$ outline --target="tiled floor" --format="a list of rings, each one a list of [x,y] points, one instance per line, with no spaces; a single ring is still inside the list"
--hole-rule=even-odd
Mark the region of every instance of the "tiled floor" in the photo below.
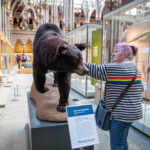
[[[0,86],[0,102],[6,103],[4,108],[0,108],[0,150],[27,150],[25,125],[28,123],[28,115],[27,96],[27,92],[29,92],[33,79],[31,74],[19,74],[17,68],[14,68],[9,77],[9,80],[13,80],[13,83],[10,83],[11,87],[4,87],[7,83],[6,84],[7,80],[6,78],[5,82],[1,88]],[[146,137],[132,128],[131,129],[129,135],[129,149],[132,150],[149,150],[150,148],[150,139]],[[108,132],[103,132],[105,131],[98,130],[99,140],[100,138],[100,144],[98,144],[94,146],[94,150],[110,150],[109,143],[109,136]],[[94,105],[93,99],[86,99],[82,96],[71,90],[70,94],[70,98],[79,100],[76,104],[84,104],[89,103],[93,104],[94,110],[96,106],[95,103]],[[15,97],[14,96],[14,88],[17,95],[17,86],[19,87],[18,90],[18,94],[21,96]],[[14,99],[17,101],[12,101]]]

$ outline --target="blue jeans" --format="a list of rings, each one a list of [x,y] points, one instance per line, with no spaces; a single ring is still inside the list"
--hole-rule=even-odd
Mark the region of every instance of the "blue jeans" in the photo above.
[[[110,144],[111,150],[128,150],[128,145],[127,138],[130,126],[131,126],[132,122],[128,122],[118,121],[114,119],[116,118],[112,117],[111,126],[109,131],[110,135]]]

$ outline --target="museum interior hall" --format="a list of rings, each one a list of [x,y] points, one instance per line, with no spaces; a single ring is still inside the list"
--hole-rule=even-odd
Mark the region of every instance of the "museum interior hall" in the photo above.
[[[33,62],[36,60],[35,56],[35,40],[41,46],[41,42],[39,37],[35,38],[38,29],[45,24],[49,24],[57,26],[63,40],[67,43],[79,47],[79,45],[86,45],[82,50],[81,54],[83,58],[83,62],[94,63],[99,65],[113,62],[112,54],[115,44],[122,42],[131,45],[136,45],[138,48],[137,58],[132,61],[140,71],[143,85],[142,102],[143,118],[134,122],[130,129],[128,141],[130,150],[149,150],[150,146],[150,0],[0,0],[0,150],[73,150],[69,131],[67,113],[57,111],[64,108],[59,106],[59,85],[55,84],[56,74],[50,69],[46,72],[44,77],[45,85],[45,90],[49,89],[49,91],[43,94],[38,92],[35,87],[37,86],[34,79],[35,67]],[[80,75],[76,73],[70,73],[71,77],[69,95],[68,99],[69,105],[74,106],[92,105],[93,112],[95,112],[100,99],[104,99],[105,86],[106,82],[95,79],[87,75]],[[101,130],[97,126],[96,130],[98,134],[99,144],[85,145],[74,150],[110,150],[110,139],[109,132]],[[65,55],[66,51],[59,51],[62,43],[59,45],[55,39],[50,43],[57,44],[57,54],[61,52]],[[50,55],[43,54],[43,58],[46,63]],[[40,80],[39,86],[41,86],[42,79],[39,75],[38,80]],[[48,30],[44,32],[48,35]],[[41,69],[40,69],[39,74],[42,74]],[[62,62],[58,65],[64,65]],[[64,83],[60,86],[64,87]],[[46,49],[44,44],[43,49]],[[69,60],[73,59],[70,56]],[[52,99],[48,96],[51,95]]]

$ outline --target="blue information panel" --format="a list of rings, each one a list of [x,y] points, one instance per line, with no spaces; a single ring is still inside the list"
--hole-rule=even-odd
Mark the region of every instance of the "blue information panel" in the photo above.
[[[77,116],[88,115],[93,114],[93,110],[92,105],[85,105],[81,106],[77,106],[71,107],[67,107],[67,111],[68,117],[73,117]]]

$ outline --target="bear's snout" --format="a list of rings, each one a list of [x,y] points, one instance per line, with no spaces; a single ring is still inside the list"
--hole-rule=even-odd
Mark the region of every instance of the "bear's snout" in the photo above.
[[[89,71],[85,65],[84,68],[84,74],[88,74]]]
[[[83,75],[88,74],[89,71],[86,66],[80,65],[79,65],[77,69],[73,71],[76,73],[80,75]]]

